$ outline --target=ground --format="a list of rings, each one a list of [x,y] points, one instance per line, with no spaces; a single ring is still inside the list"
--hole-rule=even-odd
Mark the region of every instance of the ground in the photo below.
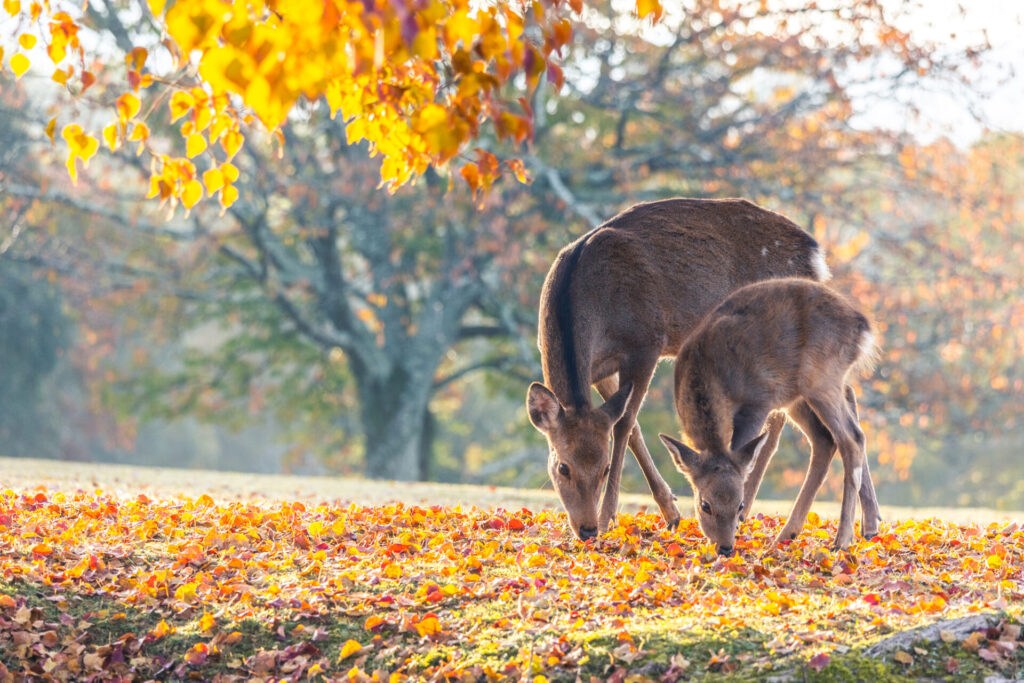
[[[672,531],[646,510],[647,496],[629,496],[613,530],[586,546],[570,536],[550,492],[130,468],[0,459],[0,679],[134,679],[553,680],[673,681],[707,677],[734,680],[879,680],[1016,678],[1024,669],[1021,636],[1024,534],[1008,512],[882,508],[886,521],[879,536],[839,553],[830,550],[836,506],[821,502],[798,540],[771,550],[787,503],[759,501],[731,559],[716,558],[691,519]]]

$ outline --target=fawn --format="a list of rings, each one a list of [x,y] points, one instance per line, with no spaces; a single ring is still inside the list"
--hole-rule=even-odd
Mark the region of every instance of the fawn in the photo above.
[[[700,323],[678,353],[675,371],[675,404],[683,429],[692,441],[693,448],[665,435],[660,435],[676,466],[691,482],[699,525],[721,554],[730,555],[745,506],[744,487],[751,465],[758,460],[770,433],[760,433],[768,413],[782,408],[810,440],[812,447],[810,466],[790,516],[776,542],[797,537],[837,447],[844,465],[844,488],[835,548],[846,548],[853,540],[856,493],[861,497],[863,535],[869,539],[877,533],[879,518],[877,501],[870,476],[855,396],[847,381],[851,372],[870,367],[877,353],[869,320],[846,300],[824,285],[804,279],[786,278],[750,284],[734,292]]]

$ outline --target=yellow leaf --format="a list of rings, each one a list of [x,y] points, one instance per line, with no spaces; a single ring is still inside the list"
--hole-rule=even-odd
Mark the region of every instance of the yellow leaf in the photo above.
[[[182,203],[185,207],[190,209],[198,202],[201,197],[203,192],[201,183],[193,179],[186,184],[181,196]]]
[[[145,123],[138,122],[134,124],[131,134],[128,139],[131,141],[143,141],[148,139],[149,135],[149,130]]]
[[[207,149],[207,143],[205,137],[201,134],[195,133],[188,136],[186,143],[186,153],[189,158],[193,158]]]
[[[6,11],[12,16],[16,15],[20,12],[21,6],[20,0],[4,0],[3,4]]]
[[[103,136],[108,145],[111,150],[115,150],[118,145],[117,124],[110,123],[103,130]]]
[[[221,135],[220,143],[222,147],[229,159],[234,157],[242,145],[243,141],[243,136],[238,130],[230,130]]]
[[[662,14],[663,9],[660,0],[637,0],[636,5],[636,10],[638,15],[641,19],[645,18],[649,15],[653,14],[654,21],[659,20]]]
[[[229,162],[222,163],[219,168],[224,177],[226,183],[233,183],[239,178],[239,172],[236,166],[235,166]]]
[[[71,151],[72,158],[77,157],[87,161],[93,156],[98,149],[99,144],[96,139],[84,133],[80,126],[76,124],[70,124],[65,126],[62,132],[62,136],[68,144]]]
[[[46,134],[50,140],[52,145],[55,141],[54,137],[55,135],[56,117],[52,117],[49,121],[45,129]]]
[[[207,632],[211,630],[215,625],[216,621],[214,617],[208,613],[204,613],[199,622],[199,626],[202,631]]]
[[[434,103],[430,103],[423,107],[421,111],[415,126],[416,131],[422,133],[441,125],[446,124],[448,120],[448,114],[446,109],[440,105]]]
[[[229,207],[238,199],[238,190],[232,185],[225,185],[222,189],[220,194],[221,200],[221,205],[225,208]]]
[[[436,616],[430,614],[415,624],[416,631],[422,636],[427,636],[436,634],[441,631],[441,626]]]
[[[224,176],[219,168],[213,168],[203,172],[203,183],[206,189],[207,194],[211,196],[224,186]]]
[[[20,78],[28,69],[30,65],[30,62],[28,58],[21,54],[16,54],[10,58],[10,65],[17,78]]]
[[[140,99],[131,93],[125,93],[118,98],[116,102],[116,108],[121,121],[125,122],[135,116],[138,112],[140,108]]]
[[[895,653],[893,657],[895,661],[904,664],[913,664],[914,660],[912,656],[908,653],[904,651],[900,650]]]
[[[60,69],[55,69],[55,70],[51,78],[54,81],[63,85],[66,85],[69,74],[67,71]]]
[[[171,121],[174,122],[189,112],[194,105],[194,99],[190,93],[182,91],[173,94],[169,104],[171,112]]]
[[[167,635],[172,632],[171,628],[163,618],[158,625],[151,630],[149,634],[155,638],[159,639]]]
[[[341,661],[361,650],[362,648],[361,644],[353,639],[348,639],[341,649],[337,661]]]
[[[30,49],[35,46],[37,40],[36,36],[27,33],[21,35],[18,40],[19,44],[25,49]]]
[[[176,599],[187,602],[190,602],[198,598],[196,591],[198,587],[198,584],[194,582],[190,582],[181,586],[176,590],[174,595]],[[183,192],[183,203],[185,203],[184,194]]]

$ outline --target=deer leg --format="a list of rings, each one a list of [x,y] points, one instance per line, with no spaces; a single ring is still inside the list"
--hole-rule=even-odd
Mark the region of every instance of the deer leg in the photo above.
[[[808,403],[833,436],[843,461],[844,471],[844,483],[839,524],[834,546],[837,550],[852,544],[854,533],[854,519],[856,512],[857,499],[863,480],[864,436],[859,426],[850,413],[843,390],[839,388],[836,392],[812,398],[808,397]]]
[[[764,426],[768,432],[767,440],[758,453],[745,480],[743,502],[743,511],[739,517],[742,522],[750,513],[751,507],[768,465],[777,449],[781,432],[786,420],[785,412],[777,411],[769,414],[765,424],[765,416],[762,412],[753,413],[741,409],[734,418],[733,433],[731,447],[734,451],[740,448],[760,433]]]
[[[866,451],[862,467],[862,481],[859,493],[862,511],[862,522],[861,533],[866,539],[870,539],[877,535],[881,518],[878,501],[870,474]],[[845,389],[845,397],[855,422],[859,423],[859,412],[855,394],[851,386],[847,385]]]
[[[789,416],[799,427],[811,444],[811,458],[804,480],[787,521],[775,542],[795,539],[802,529],[814,499],[827,475],[829,466],[836,450],[836,445],[829,431],[804,400],[800,400],[788,409]]]
[[[625,450],[627,442],[637,460],[663,517],[670,527],[677,525],[680,517],[673,493],[657,469],[644,441],[636,416],[648,388],[654,369],[654,363],[650,363],[643,371],[627,374],[620,370],[620,377],[633,382],[633,391],[625,412],[613,430],[613,443],[610,470],[603,498],[599,521],[601,533],[606,531],[617,511],[618,497]],[[600,381],[596,385],[600,394],[606,399],[616,391],[620,381],[613,375]]]

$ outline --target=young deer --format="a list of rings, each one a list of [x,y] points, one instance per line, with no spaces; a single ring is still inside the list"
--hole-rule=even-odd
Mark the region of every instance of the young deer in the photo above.
[[[829,272],[816,240],[786,218],[743,200],[674,199],[635,205],[564,248],[549,271],[541,294],[538,337],[545,383],[533,383],[528,390],[527,407],[531,421],[549,440],[548,473],[567,511],[573,532],[585,540],[606,529],[616,510],[626,440],[637,459],[666,522],[673,526],[680,518],[671,490],[655,467],[635,419],[659,358],[675,356],[688,334],[707,312],[738,287],[760,280],[790,276],[825,280]],[[769,422],[766,457],[774,451],[784,419]],[[594,384],[606,403],[596,409],[591,405],[590,387]],[[603,484],[606,490],[598,515],[598,504]],[[609,436],[614,441],[609,457]]]
[[[811,463],[792,511],[777,541],[796,538],[838,446],[845,471],[841,515],[834,547],[844,548],[853,541],[856,494],[860,494],[863,536],[870,538],[877,533],[880,516],[871,479],[853,389],[846,384],[851,371],[871,366],[876,350],[868,319],[838,294],[821,284],[802,279],[789,278],[756,283],[737,290],[703,320],[679,352],[675,370],[675,404],[684,431],[692,441],[696,451],[666,435],[660,435],[678,469],[688,478],[693,488],[696,513],[704,533],[724,555],[731,553],[744,506],[744,484],[750,467],[759,457],[768,435],[759,433],[770,411],[784,409],[812,443]]]

